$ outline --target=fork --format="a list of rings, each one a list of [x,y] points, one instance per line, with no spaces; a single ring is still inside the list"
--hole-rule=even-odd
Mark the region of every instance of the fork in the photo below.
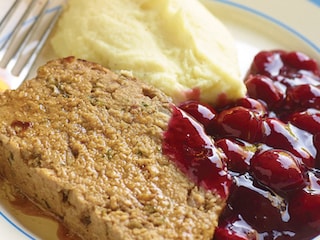
[[[7,35],[2,43],[0,41],[0,91],[2,81],[2,88],[6,88],[15,89],[20,86],[22,82],[26,80],[34,66],[36,60],[56,22],[61,12],[62,7],[58,6],[54,8],[48,8],[50,0],[46,0],[42,6],[36,17],[30,18],[30,14],[39,6],[39,0],[31,0],[26,7],[25,11],[14,26],[10,29],[14,29],[11,33]],[[6,28],[17,12],[20,5],[23,1],[15,0],[0,22],[0,34]],[[53,16],[49,22],[45,26],[44,23],[45,14],[54,12]],[[37,37],[36,44],[27,55],[25,53],[32,43],[32,40]],[[27,25],[29,27],[23,32]],[[42,27],[44,30],[40,31]],[[23,59],[24,61],[20,63]]]

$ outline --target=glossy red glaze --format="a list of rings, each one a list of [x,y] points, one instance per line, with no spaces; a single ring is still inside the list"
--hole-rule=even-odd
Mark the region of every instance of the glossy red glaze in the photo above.
[[[264,185],[270,188],[276,192],[280,194],[283,192],[288,192],[296,190],[305,187],[305,182],[303,174],[298,162],[295,156],[289,152],[284,150],[271,149],[257,153],[251,161],[250,168],[250,172],[255,179]]]
[[[255,152],[256,148],[255,146],[250,144],[232,140],[226,138],[222,138],[217,141],[215,145],[221,148],[226,155],[226,159],[227,165],[229,170],[240,173],[244,173],[248,171],[250,166],[250,163],[251,159]]]
[[[262,137],[262,122],[260,116],[254,112],[246,108],[239,106],[237,106],[232,108],[224,110],[215,118],[213,128],[211,132],[215,132],[217,135],[226,137],[237,138],[250,142],[254,142],[261,141]]]
[[[195,101],[186,101],[179,105],[179,108],[183,110],[189,114],[194,118],[206,128],[210,127],[211,122],[214,118],[216,114],[214,109],[210,105],[204,104],[200,104],[199,102]]]
[[[214,240],[227,239],[292,239],[296,240],[311,239],[320,234],[320,99],[320,72],[316,61],[301,53],[276,50],[259,52],[255,57],[245,82],[248,90],[248,96],[228,105],[221,104],[213,110],[209,107],[212,117],[203,117],[202,110],[203,104],[192,102],[191,108],[188,104],[182,106],[193,118],[178,108],[174,108],[172,118],[165,134],[163,148],[165,153],[194,181],[212,191],[219,192],[221,196],[228,197],[226,206],[219,220],[219,225],[216,230]]]
[[[163,152],[171,158],[178,165],[182,172],[189,176],[193,181],[209,190],[216,192],[223,198],[229,197],[229,187],[231,184],[231,178],[226,167],[225,156],[220,150],[216,148],[212,139],[208,136],[206,134],[202,125],[196,121],[189,115],[179,108],[173,107],[173,112],[172,117],[169,123],[168,128],[164,135],[163,147]]]
[[[237,106],[241,106],[247,109],[248,109],[256,114],[257,116],[262,117],[266,116],[267,112],[265,105],[263,104],[259,101],[253,98],[247,97],[243,98],[241,98],[236,101],[235,104]]]

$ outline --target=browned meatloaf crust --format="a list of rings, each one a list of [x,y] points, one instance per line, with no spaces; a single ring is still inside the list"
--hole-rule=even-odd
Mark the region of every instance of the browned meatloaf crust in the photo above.
[[[43,208],[51,212],[73,232],[87,239],[211,239],[217,223],[217,218],[224,203],[219,197],[200,189],[191,182],[161,152],[162,136],[170,117],[170,99],[158,90],[135,79],[124,75],[118,75],[97,64],[71,57],[50,62],[40,68],[35,79],[27,81],[17,90],[5,91],[0,97],[0,173],[24,193],[28,197]]]

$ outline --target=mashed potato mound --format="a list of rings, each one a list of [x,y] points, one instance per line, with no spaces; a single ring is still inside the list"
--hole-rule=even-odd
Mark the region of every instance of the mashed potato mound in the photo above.
[[[63,57],[71,55],[88,60],[100,63],[114,71],[127,70],[137,77],[152,84],[170,96],[177,102],[196,97],[200,93],[200,100],[214,104],[218,99],[226,98],[230,100],[242,97],[245,93],[245,86],[241,79],[237,58],[237,52],[234,40],[223,24],[216,18],[197,0],[97,0],[92,1],[82,0],[69,0],[68,5],[58,24],[57,30],[51,41],[54,50],[58,57]]]

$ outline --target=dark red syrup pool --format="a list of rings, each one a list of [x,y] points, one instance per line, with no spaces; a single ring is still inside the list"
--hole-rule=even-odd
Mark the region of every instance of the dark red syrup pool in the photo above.
[[[277,51],[262,51],[256,55],[246,78],[247,96],[226,106],[214,107],[194,101],[186,102],[177,107],[173,107],[173,114],[167,130],[164,135],[163,152],[176,162],[180,169],[198,184],[218,194],[226,200],[226,205],[220,217],[218,226],[215,232],[214,240],[227,239],[312,239],[320,234],[320,70],[316,61],[299,52]]]

